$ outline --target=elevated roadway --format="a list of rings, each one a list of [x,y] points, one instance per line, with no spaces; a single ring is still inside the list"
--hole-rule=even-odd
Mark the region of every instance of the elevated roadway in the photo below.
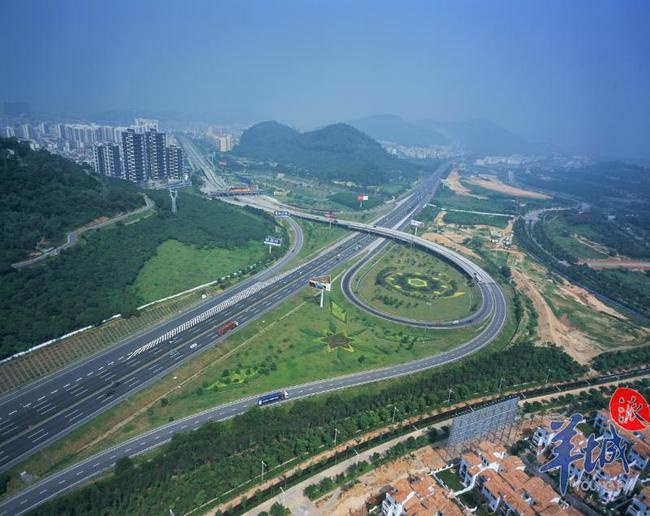
[[[507,318],[507,309],[504,296],[496,282],[482,269],[457,253],[390,227],[383,227],[381,223],[400,228],[431,194],[431,184],[423,186],[425,191],[417,192],[403,200],[396,209],[376,224],[365,224],[338,220],[337,224],[357,232],[323,252],[316,258],[288,272],[278,281],[256,295],[237,303],[218,317],[223,321],[236,316],[241,327],[268,310],[281,303],[304,286],[308,277],[327,273],[344,261],[352,258],[371,246],[371,251],[375,250],[378,236],[413,243],[431,251],[440,253],[474,278],[478,277],[491,317],[481,332],[454,349],[434,356],[397,365],[288,387],[289,399],[296,399],[411,374],[443,365],[472,354],[494,340],[502,330]],[[209,420],[224,420],[243,413],[258,402],[256,396],[228,403],[165,425],[98,454],[38,482],[29,488],[0,504],[0,514],[20,514],[57,495],[113,467],[118,457],[136,455],[155,448],[168,441],[175,432],[192,430]],[[187,352],[189,348],[187,340],[181,345],[162,344],[144,353],[144,357],[154,358],[154,365],[147,361],[145,372],[152,370],[156,363]],[[216,340],[214,335],[208,330],[191,339],[199,348],[206,347]],[[307,218],[329,223],[329,219],[302,213]],[[94,407],[101,401],[93,396],[90,398]]]
[[[4,470],[23,460],[109,408],[170,372],[209,346],[216,345],[226,337],[218,335],[215,329],[229,321],[238,320],[240,329],[286,300],[305,286],[309,277],[327,273],[341,263],[351,258],[374,240],[375,236],[354,234],[325,250],[316,257],[286,272],[278,273],[298,252],[302,244],[302,234],[298,223],[288,219],[297,236],[293,247],[288,254],[271,268],[182,314],[72,366],[0,399],[0,469]],[[434,180],[429,180],[423,188],[400,201],[392,212],[378,220],[378,224],[395,225],[419,207]]]

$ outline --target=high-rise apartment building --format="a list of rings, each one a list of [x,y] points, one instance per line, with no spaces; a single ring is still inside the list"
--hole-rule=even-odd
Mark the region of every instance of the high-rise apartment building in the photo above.
[[[183,171],[183,164],[184,158],[182,149],[179,146],[171,145],[166,148],[166,159],[167,177],[170,179],[178,180],[182,179]]]
[[[168,176],[166,160],[166,137],[165,133],[159,132],[154,129],[149,129],[144,133],[147,158],[147,179],[154,180],[161,180]]]
[[[99,144],[94,147],[95,161],[95,170],[100,174],[106,176],[119,178],[123,177],[120,155],[119,145],[112,143],[107,143],[103,144]]]
[[[23,139],[30,139],[31,137],[31,133],[32,133],[30,125],[26,123],[17,126],[16,135],[18,138]]]
[[[139,118],[135,118],[135,124],[134,128],[137,133],[143,133],[147,131],[152,130],[158,131],[159,127],[159,121],[154,119]]]
[[[140,133],[136,133],[134,129],[129,129],[121,133],[122,142],[124,177],[128,180],[135,182],[141,182],[147,180],[147,163],[146,140],[145,135]]]

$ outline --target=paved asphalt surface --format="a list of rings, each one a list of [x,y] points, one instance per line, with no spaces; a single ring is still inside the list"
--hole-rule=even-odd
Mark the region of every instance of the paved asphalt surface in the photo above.
[[[191,139],[183,135],[176,135],[179,142],[186,152],[189,159],[194,168],[202,170],[207,182],[207,187],[212,191],[221,191],[226,190],[228,186],[223,178],[218,175],[212,165],[196,148]]]
[[[481,275],[481,290],[493,316],[485,328],[466,343],[445,353],[399,365],[304,384],[287,388],[290,400],[413,373],[442,365],[471,354],[496,338],[506,321],[506,304],[501,290],[485,272],[457,253],[389,227],[401,227],[430,195],[441,174],[436,174],[435,179],[422,186],[412,195],[402,200],[394,210],[372,226],[353,222],[339,221],[334,223],[362,233],[354,234],[331,247],[312,260],[280,276],[278,280],[251,295],[232,304],[207,321],[130,359],[128,354],[170,328],[224,299],[233,299],[246,288],[243,284],[179,317],[81,364],[32,386],[0,402],[0,467],[7,467],[102,411],[173,369],[191,356],[220,341],[214,331],[215,327],[235,318],[242,326],[278,305],[304,287],[309,277],[324,274],[371,246],[376,247],[377,235],[414,243],[444,255],[472,276],[476,273]],[[142,453],[168,441],[173,433],[194,429],[209,420],[224,420],[244,412],[256,402],[256,397],[249,397],[199,413],[156,429],[96,455],[42,480],[0,504],[0,514],[19,514],[111,468],[119,457]],[[322,217],[300,214],[306,218],[324,221]],[[191,350],[189,343],[198,345]]]
[[[154,204],[152,200],[145,194],[144,196],[145,206],[112,218],[108,220],[76,229],[67,233],[66,242],[59,246],[44,252],[39,256],[11,264],[13,268],[19,269],[26,267],[43,260],[49,257],[58,255],[64,250],[76,245],[80,236],[86,232],[108,226],[132,216],[150,209]]]
[[[216,317],[131,360],[127,360],[128,355],[134,350],[227,300],[235,298],[244,290],[273,276],[298,254],[303,244],[302,230],[294,220],[288,220],[296,235],[292,249],[269,268],[194,308],[64,370],[27,386],[0,399],[0,470],[6,469],[63,435],[152,381],[164,375],[190,357],[202,351],[206,346],[219,340],[217,334],[202,335],[206,331],[231,319],[237,311],[248,308],[254,313],[260,313],[260,298],[248,299],[222,312]],[[196,348],[191,349],[185,343],[202,336]],[[247,319],[242,317],[242,325]]]

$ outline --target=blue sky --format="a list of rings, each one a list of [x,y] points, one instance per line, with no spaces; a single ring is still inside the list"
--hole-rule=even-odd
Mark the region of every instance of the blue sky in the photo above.
[[[560,144],[572,150],[613,156],[650,157],[650,1],[449,1],[445,2],[229,1],[68,1],[0,0],[2,59],[0,63],[0,100],[25,100],[37,109],[83,115],[111,109],[172,110],[190,114],[210,114],[215,122],[254,122],[272,118],[303,128],[380,113],[395,113],[412,120],[426,118],[449,121],[485,117],[532,140]]]

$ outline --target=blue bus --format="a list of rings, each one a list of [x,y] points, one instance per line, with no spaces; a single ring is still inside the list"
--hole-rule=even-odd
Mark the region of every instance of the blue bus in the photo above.
[[[281,392],[277,392],[265,395],[259,397],[257,401],[259,406],[260,406],[287,399],[289,398],[288,392],[285,391]]]

